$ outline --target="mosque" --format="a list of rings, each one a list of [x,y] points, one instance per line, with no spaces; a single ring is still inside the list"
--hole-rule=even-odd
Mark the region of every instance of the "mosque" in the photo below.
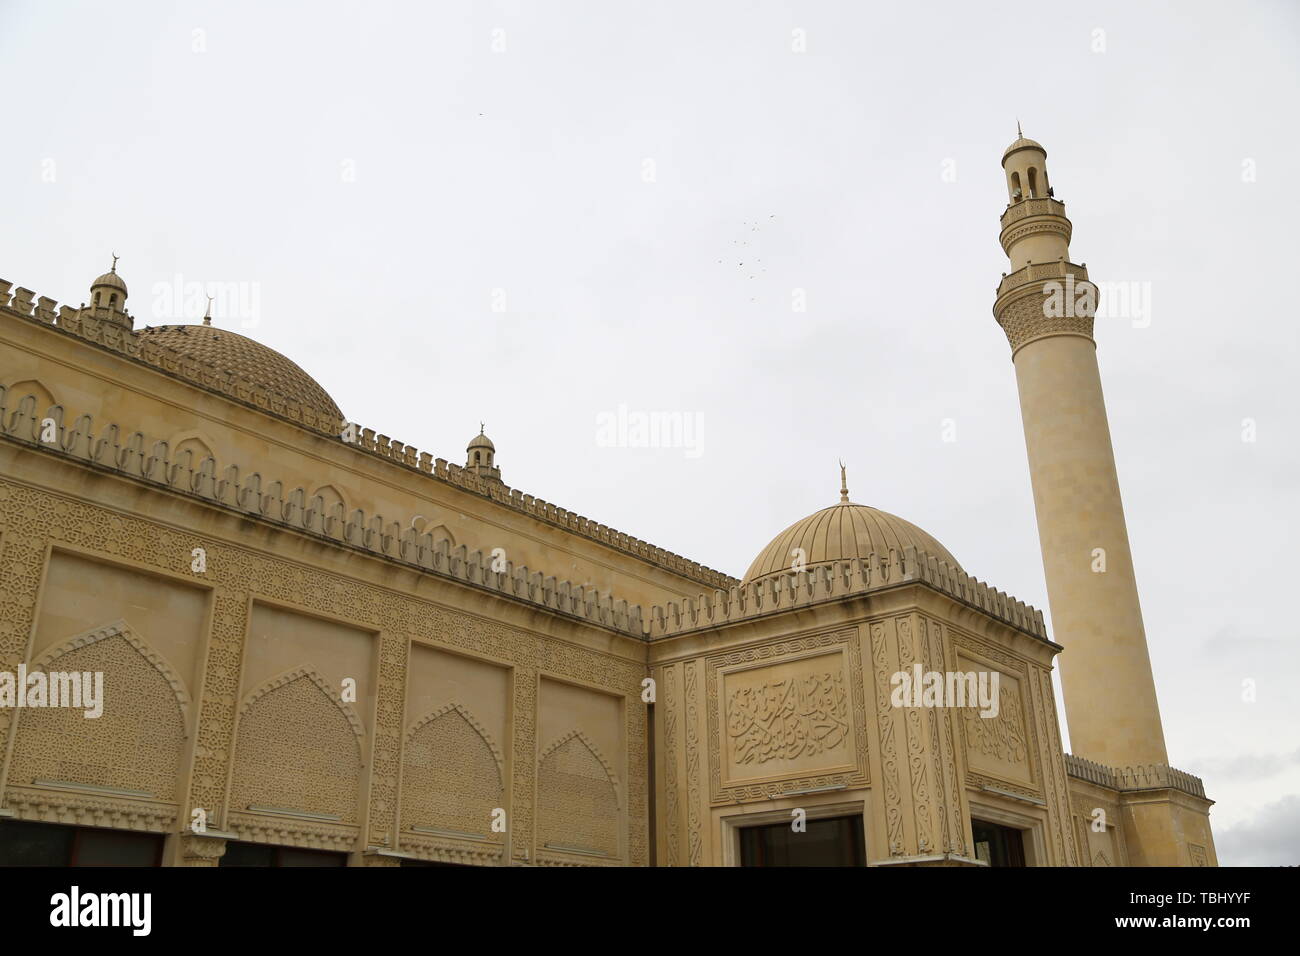
[[[506,485],[494,445],[481,428],[458,465],[348,420],[326,389],[289,358],[216,323],[137,328],[117,265],[91,283],[88,302],[73,308],[0,280],[0,865],[190,866],[781,866],[1216,866],[1203,783],[1168,763],[1101,388],[1091,312],[1046,307],[1062,285],[1095,289],[1069,255],[1071,223],[1048,181],[1044,147],[1020,136],[1002,157],[1009,198],[998,237],[1010,263],[993,305],[1017,378],[1054,633],[1038,611],[976,578],[929,532],[828,485],[828,506],[778,532],[738,579]],[[1050,674],[1058,656],[1073,753],[1065,753]],[[947,692],[896,694],[902,674]]]

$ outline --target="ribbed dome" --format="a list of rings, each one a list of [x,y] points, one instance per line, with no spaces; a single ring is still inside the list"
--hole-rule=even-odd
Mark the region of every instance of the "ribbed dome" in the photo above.
[[[91,285],[92,290],[98,287],[105,286],[114,288],[120,290],[125,296],[127,293],[127,286],[120,276],[113,271],[100,275]]]
[[[495,447],[492,441],[482,432],[473,438],[467,447],[468,452],[478,448],[482,448],[495,452]]]
[[[1046,150],[1041,144],[1031,139],[1021,136],[1006,149],[1002,158],[1003,165],[1009,155],[1016,151],[1027,148],[1039,150],[1046,156]]]
[[[960,566],[948,550],[929,534],[906,520],[874,508],[846,501],[817,512],[792,525],[773,539],[754,560],[743,578],[744,585],[769,575],[791,571],[796,558],[794,550],[800,548],[804,550],[807,569],[840,561],[865,558],[872,553],[886,557],[891,548],[900,552],[909,545],[959,570]]]
[[[149,336],[151,341],[167,346],[195,359],[207,362],[242,379],[341,421],[344,415],[325,390],[298,365],[278,352],[247,337],[208,325],[170,325],[143,329],[140,334]]]

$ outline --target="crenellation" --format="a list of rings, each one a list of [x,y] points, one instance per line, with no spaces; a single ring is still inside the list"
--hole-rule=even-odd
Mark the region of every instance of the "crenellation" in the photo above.
[[[37,299],[37,305],[35,311],[35,317],[46,324],[51,325],[55,324],[56,318],[55,308],[58,304],[56,300],[42,296]]]

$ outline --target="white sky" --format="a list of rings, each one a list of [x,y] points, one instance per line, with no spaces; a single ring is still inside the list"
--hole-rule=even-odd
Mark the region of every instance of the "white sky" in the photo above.
[[[1099,355],[1171,762],[1205,778],[1223,863],[1300,863],[1300,654],[1295,613],[1297,338],[1298,7],[1292,3],[1031,5],[708,2],[604,3],[0,3],[0,88],[6,92],[0,277],[76,305],[116,250],[138,324],[164,324],[160,284],[238,282],[258,300],[256,314],[217,318],[294,358],[329,390],[351,419],[455,462],[485,419],[506,483],[737,576],[780,528],[837,500],[839,456],[847,461],[853,499],[909,518],[939,538],[973,574],[1047,611],[1010,349],[990,314],[996,282],[1008,266],[996,240],[1006,199],[999,159],[1020,121],[1048,149],[1051,180],[1075,224],[1072,254],[1100,282],[1136,282],[1151,295],[1151,322],[1099,321]],[[596,416],[619,408],[701,416],[699,451],[600,446]],[[791,310],[793,289],[805,290],[807,312]],[[805,30],[807,52],[792,52],[793,30]],[[1242,702],[1245,679],[1257,681],[1257,701]],[[1245,418],[1256,421],[1257,441],[1241,440]]]

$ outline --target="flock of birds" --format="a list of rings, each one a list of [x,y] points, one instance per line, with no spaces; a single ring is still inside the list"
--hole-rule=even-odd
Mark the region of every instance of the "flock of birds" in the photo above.
[[[749,280],[755,279],[757,275],[767,272],[766,268],[757,268],[758,264],[762,263],[762,258],[753,258],[749,269],[745,269],[746,262],[740,260],[737,266],[746,271],[756,270],[755,274],[748,275]],[[747,222],[741,223],[752,232],[759,232],[761,219],[753,223]],[[733,240],[733,246],[744,247],[750,246],[750,242],[746,240]],[[726,261],[719,258],[718,263],[722,264]],[[773,215],[769,215],[769,220],[777,218]],[[756,297],[750,297],[751,302],[756,301]],[[739,254],[744,254],[742,250]]]

